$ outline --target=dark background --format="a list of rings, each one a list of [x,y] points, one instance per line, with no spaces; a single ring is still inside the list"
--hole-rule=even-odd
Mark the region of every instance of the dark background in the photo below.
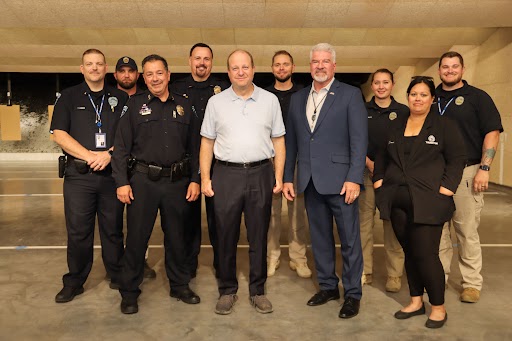
[[[61,74],[49,73],[0,73],[0,104],[7,105],[7,81],[9,76],[11,80],[11,104],[23,104],[28,106],[29,111],[39,112],[43,112],[47,110],[47,106],[55,102],[56,92],[80,83],[84,80],[82,73],[65,73]],[[370,74],[366,73],[340,73],[335,75],[336,79],[354,86],[359,87],[367,81]],[[254,79],[254,83],[263,88],[273,84],[274,80],[272,73],[256,73]],[[310,73],[293,73],[293,79],[294,83],[306,85],[311,84],[312,80]],[[188,76],[188,73],[171,73],[171,82],[178,79]],[[113,74],[109,73],[106,77],[107,82],[115,87],[116,83]],[[217,77],[229,81],[226,73],[212,73]],[[139,88],[145,89],[145,85],[141,74],[138,83]]]

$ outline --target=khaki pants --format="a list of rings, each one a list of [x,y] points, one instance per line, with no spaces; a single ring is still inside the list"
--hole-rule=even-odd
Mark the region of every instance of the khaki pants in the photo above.
[[[441,238],[439,254],[445,273],[446,279],[450,273],[450,266],[453,255],[453,248],[450,231],[450,225],[454,227],[458,245],[458,256],[459,266],[462,277],[462,285],[464,289],[469,287],[481,290],[483,281],[481,274],[482,262],[482,255],[478,231],[480,220],[480,216],[484,203],[482,192],[475,193],[473,190],[473,180],[479,168],[478,163],[477,165],[469,166],[464,169],[463,176],[461,181],[454,196],[456,210],[451,221],[445,224]]]
[[[271,217],[268,234],[267,249],[267,260],[276,260],[280,258],[281,251],[280,247],[281,219],[283,200],[287,201],[288,209],[289,226],[288,231],[289,253],[289,258],[297,263],[303,263],[307,262],[306,254],[307,238],[306,212],[304,202],[304,195],[303,193],[295,197],[293,203],[286,200],[281,194],[273,195]]]
[[[364,185],[365,189],[360,192],[359,201],[360,230],[364,265],[363,274],[373,274],[373,230],[375,223],[374,218],[376,210],[375,199],[375,195],[372,182],[367,169],[365,169],[364,178]],[[390,221],[383,220],[384,236],[384,246],[386,258],[386,268],[388,276],[401,277],[403,273],[404,265],[404,254],[402,248],[397,239],[394,232]]]

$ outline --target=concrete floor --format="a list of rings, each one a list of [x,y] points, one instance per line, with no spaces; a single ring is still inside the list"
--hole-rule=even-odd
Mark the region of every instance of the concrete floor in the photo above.
[[[202,298],[200,305],[191,306],[170,298],[168,285],[163,266],[162,232],[157,221],[152,238],[149,263],[157,270],[157,278],[143,282],[138,315],[124,315],[119,312],[120,294],[107,286],[99,248],[95,252],[95,263],[85,287],[85,293],[66,304],[56,304],[53,297],[61,288],[61,277],[66,271],[66,237],[63,212],[62,180],[57,178],[56,162],[35,162],[1,161],[0,169],[0,340],[128,340],[333,340],[342,337],[353,340],[512,340],[510,305],[509,295],[512,281],[510,262],[512,254],[512,233],[508,228],[512,220],[512,190],[492,185],[486,198],[480,229],[484,260],[483,272],[484,286],[480,302],[476,304],[459,303],[460,273],[455,262],[446,293],[446,303],[449,319],[445,327],[439,330],[430,330],[423,327],[427,316],[417,317],[404,321],[393,319],[393,313],[409,301],[405,277],[402,290],[395,294],[385,292],[384,254],[381,244],[375,247],[374,284],[363,288],[363,298],[360,314],[351,320],[338,319],[340,302],[334,301],[320,307],[307,307],[306,302],[317,291],[314,280],[300,278],[288,268],[287,248],[283,246],[282,264],[275,276],[267,280],[267,293],[274,306],[274,313],[266,315],[259,314],[250,306],[248,298],[248,260],[245,234],[242,233],[238,257],[240,289],[235,311],[229,316],[217,316],[213,311],[218,296],[215,279],[211,267],[212,255],[205,230],[198,274],[191,286]],[[382,244],[382,225],[377,222],[375,243]],[[313,268],[312,251],[308,250],[310,267]],[[280,244],[286,245],[285,232]]]

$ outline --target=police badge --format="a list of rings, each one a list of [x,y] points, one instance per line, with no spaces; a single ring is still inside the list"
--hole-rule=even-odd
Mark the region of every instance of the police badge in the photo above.
[[[220,86],[218,85],[216,85],[213,90],[215,95],[221,93],[222,90]]]
[[[389,117],[389,121],[390,119],[391,121],[396,119],[397,117],[397,116],[396,112],[391,112],[388,117]]]
[[[458,96],[455,100],[455,104],[459,106],[463,104],[464,100],[464,97],[462,96]]]
[[[114,112],[114,108],[118,105],[118,99],[115,97],[109,97],[108,100],[108,102],[111,107],[112,112]]]
[[[185,112],[183,107],[181,105],[177,105],[176,108],[177,113],[181,116],[184,116]]]

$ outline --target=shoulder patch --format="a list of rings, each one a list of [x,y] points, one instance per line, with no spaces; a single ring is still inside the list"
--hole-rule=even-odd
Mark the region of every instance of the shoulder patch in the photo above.
[[[60,92],[56,92],[56,99],[54,105],[55,106],[60,98],[61,97],[61,93]]]
[[[120,117],[123,117],[127,111],[128,110],[128,106],[126,105],[125,105],[122,110]]]

